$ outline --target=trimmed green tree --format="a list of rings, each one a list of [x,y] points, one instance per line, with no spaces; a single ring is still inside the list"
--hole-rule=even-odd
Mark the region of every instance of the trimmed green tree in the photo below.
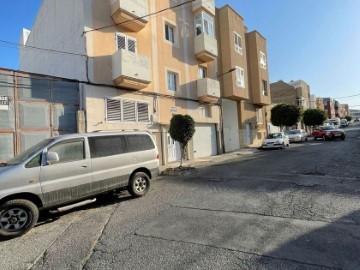
[[[307,109],[303,114],[303,121],[306,126],[309,126],[314,127],[323,124],[327,118],[327,115],[325,111],[320,109]]]
[[[296,125],[299,121],[301,117],[301,109],[300,107],[296,105],[286,104],[279,104],[277,105],[271,109],[271,123],[275,126],[279,126],[282,130],[282,127],[286,126],[287,127]]]
[[[179,142],[180,143],[181,153],[181,158],[180,167],[182,167],[184,156],[185,158],[188,143],[191,139],[193,136],[195,132],[195,122],[192,117],[188,115],[183,115],[177,114],[172,117],[172,118],[170,122],[170,126],[169,133],[172,139]]]
[[[352,117],[347,115],[346,117],[345,115],[345,118],[349,123],[352,119]]]

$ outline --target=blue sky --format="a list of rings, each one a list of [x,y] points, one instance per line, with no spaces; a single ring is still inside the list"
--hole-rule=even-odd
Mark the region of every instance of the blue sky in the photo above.
[[[312,94],[317,96],[338,98],[341,103],[346,103],[351,106],[360,105],[360,21],[358,14],[360,10],[360,0],[220,0],[216,0],[216,5],[220,7],[227,4],[233,7],[244,19],[249,31],[258,30],[267,40],[269,69],[271,82],[282,80],[286,82],[293,80],[303,79],[310,85]],[[18,43],[22,27],[31,29],[42,0],[13,0],[2,2],[0,11],[0,68],[18,69],[18,51],[16,47],[1,42],[6,41]],[[339,98],[353,95],[359,95],[351,98]],[[356,106],[352,109],[360,109],[360,106]]]

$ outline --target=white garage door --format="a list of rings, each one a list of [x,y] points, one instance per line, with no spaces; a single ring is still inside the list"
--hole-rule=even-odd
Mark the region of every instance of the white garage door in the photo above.
[[[195,128],[195,133],[193,138],[194,158],[198,158],[210,156],[218,154],[217,153],[217,147],[216,132],[215,125],[213,124],[198,124]]]

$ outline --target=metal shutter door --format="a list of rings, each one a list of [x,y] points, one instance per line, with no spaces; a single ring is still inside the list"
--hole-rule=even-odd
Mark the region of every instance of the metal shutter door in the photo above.
[[[213,124],[198,124],[195,128],[196,130],[193,138],[194,158],[198,158],[210,156],[218,154],[217,153],[217,145],[216,134],[215,125]]]

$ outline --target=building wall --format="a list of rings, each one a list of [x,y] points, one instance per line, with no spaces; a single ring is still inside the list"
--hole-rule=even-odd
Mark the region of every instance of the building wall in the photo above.
[[[0,105],[0,161],[5,161],[24,151],[42,140],[56,135],[77,132],[77,113],[79,109],[79,87],[78,83],[57,78],[10,70],[0,69],[0,97],[9,101],[4,105]]]
[[[217,10],[217,30],[219,54],[218,61],[222,97],[238,102],[236,108],[232,113],[237,114],[235,118],[240,122],[232,128],[239,130],[236,132],[224,132],[224,138],[226,142],[240,139],[240,147],[255,146],[259,146],[266,135],[265,110],[263,106],[270,103],[270,88],[268,82],[268,65],[265,69],[260,67],[259,55],[261,50],[266,56],[266,40],[259,33],[255,31],[248,33],[242,17],[228,5],[227,5]],[[236,66],[244,69],[245,87],[238,86],[236,80]],[[241,39],[241,52],[236,48],[234,40],[234,33],[240,35]],[[264,79],[267,83],[267,96],[262,96],[261,85]],[[240,138],[231,138],[228,136],[240,136]],[[226,124],[226,131],[230,129]],[[229,123],[225,118],[224,123]],[[227,118],[229,113],[227,110]],[[262,116],[258,117],[259,113]],[[259,118],[262,121],[258,122]]]
[[[86,80],[86,76],[85,37],[83,35],[84,29],[84,1],[80,0],[62,0],[61,4],[57,1],[43,1],[32,30],[26,41],[26,46],[36,47],[40,49],[33,49],[24,47],[20,49],[20,70],[28,72],[43,74],[71,79]],[[46,51],[42,49],[53,50],[51,51]]]
[[[278,104],[283,103],[297,105],[297,93],[296,89],[292,86],[282,81],[277,81],[279,82],[272,83],[270,84],[271,92],[271,99],[273,104]]]
[[[262,106],[271,104],[271,93],[269,81],[268,67],[267,54],[266,44],[266,40],[260,33],[256,31],[251,32],[246,34],[246,41],[248,56],[248,62],[249,78],[249,83],[250,95],[252,103]],[[266,64],[263,68],[260,63],[261,53],[265,54],[264,55]],[[262,90],[264,84],[266,89],[266,93]]]
[[[239,15],[229,6],[225,6],[217,10],[217,32],[218,40],[219,56],[218,60],[219,64],[219,73],[221,76],[219,79],[221,84],[222,96],[225,98],[239,101],[249,99],[249,74],[247,66],[247,51],[245,34],[247,30],[243,22],[243,18]],[[238,66],[244,70],[244,75],[245,83],[244,87],[238,86],[236,82],[236,71],[228,72],[228,71]],[[234,37],[234,32],[241,36],[242,53],[240,53],[235,50]]]

